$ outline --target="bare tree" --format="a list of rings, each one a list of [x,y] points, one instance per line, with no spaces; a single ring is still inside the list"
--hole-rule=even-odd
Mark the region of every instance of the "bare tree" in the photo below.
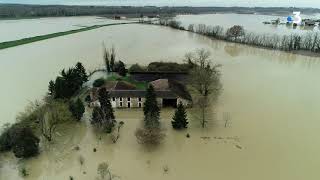
[[[109,165],[107,162],[102,162],[104,163],[100,163],[98,166],[97,171],[100,176],[100,179],[102,180],[106,179],[108,180],[112,180],[116,178],[119,178],[119,176],[117,176],[111,173]]]
[[[189,24],[188,29],[188,31],[193,32],[194,32],[194,24]]]
[[[138,143],[148,145],[156,145],[158,144],[164,139],[165,135],[163,132],[163,130],[157,127],[152,127],[154,128],[148,127],[149,128],[143,127],[145,128],[138,128],[135,133],[135,135],[137,138]]]
[[[38,115],[38,119],[40,127],[40,131],[43,136],[49,141],[53,141],[53,136],[59,126],[73,119],[71,112],[69,110],[68,105],[61,101],[54,101],[52,100],[39,109]]]
[[[117,126],[117,131],[112,133],[111,138],[113,143],[116,143],[120,137],[120,131],[121,127],[125,124],[124,123],[123,121],[120,121]]]
[[[207,50],[203,49],[199,49],[193,57],[194,57],[192,61],[194,65],[193,69],[191,70],[190,75],[191,84],[196,91],[197,91],[200,96],[198,99],[198,104],[201,109],[202,113],[201,120],[202,127],[205,127],[206,123],[206,117],[205,113],[206,109],[209,105],[209,95],[213,95],[211,94],[217,95],[220,89],[221,89],[220,78],[220,72],[217,68],[221,66],[219,65],[212,65],[210,58],[210,52]]]

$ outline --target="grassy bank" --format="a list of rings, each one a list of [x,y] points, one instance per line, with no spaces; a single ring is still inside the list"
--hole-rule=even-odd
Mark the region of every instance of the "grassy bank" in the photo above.
[[[107,26],[120,25],[124,24],[128,24],[137,23],[135,22],[129,22],[125,23],[116,23],[100,25],[96,25],[82,28],[79,29],[66,31],[43,35],[20,39],[20,40],[9,41],[0,43],[0,50],[3,49],[9,48],[21,45],[35,42],[39,41],[53,38],[67,35],[81,32],[95,29]]]

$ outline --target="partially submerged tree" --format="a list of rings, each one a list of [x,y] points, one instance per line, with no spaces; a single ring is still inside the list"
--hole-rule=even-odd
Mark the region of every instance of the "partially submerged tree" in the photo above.
[[[7,151],[12,150],[16,157],[21,158],[26,158],[34,156],[38,154],[39,150],[39,138],[35,136],[31,129],[26,127],[22,127],[21,124],[15,124],[10,127],[7,127],[3,132],[0,137],[0,152],[3,151]]]
[[[145,127],[143,128],[138,128],[135,133],[135,135],[137,139],[138,143],[148,145],[156,145],[158,144],[164,139],[165,135],[162,129],[158,127]]]
[[[72,120],[73,118],[68,106],[65,102],[58,100],[52,100],[39,109],[38,114],[38,118],[40,131],[44,138],[51,142],[53,139],[54,134],[59,126],[63,124]]]
[[[185,108],[181,102],[180,102],[175,112],[172,123],[172,127],[175,129],[180,129],[187,128],[188,124],[187,116]]]
[[[103,58],[107,72],[111,72],[110,61],[110,55],[109,50],[107,50],[103,42]]]
[[[138,143],[150,145],[155,145],[160,143],[163,139],[165,135],[160,127],[160,120],[159,122],[160,116],[160,109],[158,106],[156,96],[154,89],[152,85],[149,85],[147,91],[145,103],[143,108],[144,114],[144,127],[142,128],[138,128],[135,133],[135,135],[137,138]]]
[[[118,176],[115,175],[111,173],[110,167],[108,163],[106,162],[102,162],[104,163],[101,163],[98,165],[97,172],[100,176],[100,179],[102,180],[106,179],[108,180],[112,180],[118,177]]]
[[[232,27],[227,30],[226,34],[227,38],[234,38],[235,40],[235,41],[240,37],[245,35],[245,32],[243,27],[238,25],[236,25]]]
[[[80,121],[83,116],[83,115],[85,111],[85,107],[82,101],[78,98],[75,102],[71,101],[69,105],[69,108],[73,116],[76,120]]]
[[[146,100],[145,100],[143,109],[144,115],[145,119],[144,117],[145,126],[148,127],[158,127],[159,125],[160,113],[160,109],[158,105],[154,88],[152,85],[149,85],[146,95]]]
[[[198,104],[201,109],[201,121],[202,127],[205,127],[206,121],[206,109],[209,105],[209,98],[210,94],[216,96],[212,98],[214,98],[217,96],[221,88],[220,79],[220,72],[217,68],[221,66],[219,65],[212,65],[211,63],[210,56],[210,52],[204,49],[199,49],[196,53],[192,61],[194,65],[194,66],[190,73],[190,81],[192,86],[198,93],[200,97],[198,99]]]
[[[116,122],[114,114],[114,111],[112,107],[108,93],[105,88],[101,88],[98,93],[99,95],[98,99],[100,103],[100,107],[94,107],[92,115],[92,118],[91,123],[97,127],[102,129],[106,131],[107,133],[111,133],[113,128],[114,127]]]
[[[188,31],[193,32],[194,32],[194,24],[189,24],[188,29]]]
[[[121,127],[125,124],[123,123],[125,122],[121,121],[117,124],[117,131],[112,134],[111,138],[113,143],[116,143],[120,137],[120,131]]]
[[[13,145],[12,150],[16,157],[21,158],[25,158],[34,156],[38,154],[39,152],[39,142],[40,142],[39,138],[34,135],[31,129],[27,128],[18,128],[14,133],[12,141],[13,141]]]

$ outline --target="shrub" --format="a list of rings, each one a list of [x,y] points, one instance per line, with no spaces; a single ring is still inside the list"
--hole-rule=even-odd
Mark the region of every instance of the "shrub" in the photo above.
[[[79,121],[80,121],[83,116],[84,112],[85,112],[85,108],[81,100],[79,98],[74,102],[70,102],[69,107],[70,112],[72,113],[73,117]]]
[[[100,79],[96,79],[93,84],[94,87],[100,87],[105,84],[105,80],[102,78],[98,78]]]
[[[135,135],[137,139],[138,143],[142,144],[151,145],[156,145],[158,144],[164,139],[165,135],[161,129],[159,128],[138,128],[135,133]]]
[[[137,64],[133,64],[129,69],[129,72],[145,72],[146,71],[145,67],[143,67],[136,63]]]
[[[4,132],[0,137],[0,150],[3,151],[7,151],[12,150],[16,157],[21,158],[25,158],[35,156],[39,151],[39,138],[35,136],[30,128],[23,127],[19,127],[19,126],[20,125],[16,124],[4,131]]]

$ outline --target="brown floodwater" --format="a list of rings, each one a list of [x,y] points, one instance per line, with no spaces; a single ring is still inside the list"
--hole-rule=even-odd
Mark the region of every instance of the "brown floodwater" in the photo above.
[[[319,152],[320,146],[315,139],[319,136],[320,102],[320,84],[317,80],[320,76],[320,58],[304,56],[277,51],[268,50],[214,40],[194,34],[163,27],[133,24],[129,25],[107,27],[38,42],[0,51],[0,75],[2,84],[0,92],[0,104],[1,124],[14,121],[14,117],[30,101],[41,98],[46,92],[48,81],[54,78],[61,69],[72,65],[79,60],[91,69],[102,65],[102,40],[108,46],[115,45],[119,58],[128,64],[139,63],[144,64],[157,60],[181,62],[185,53],[200,48],[208,48],[212,53],[213,62],[221,64],[223,91],[217,103],[211,110],[212,117],[207,128],[202,129],[196,118],[197,113],[189,109],[190,127],[185,131],[173,131],[170,124],[173,109],[164,109],[161,113],[161,121],[166,130],[166,137],[163,143],[156,148],[147,148],[137,143],[134,134],[136,127],[140,126],[142,119],[142,110],[116,110],[117,121],[125,121],[118,143],[113,144],[108,136],[95,133],[88,122],[90,114],[86,114],[86,120],[77,124],[66,126],[60,130],[53,144],[42,147],[42,152],[38,157],[26,160],[16,160],[10,152],[0,156],[0,180],[21,180],[18,169],[24,166],[30,175],[25,179],[36,180],[45,180],[67,179],[72,176],[77,180],[95,179],[97,175],[97,165],[102,162],[108,162],[112,172],[121,179],[139,180],[144,179],[163,180],[161,179],[176,180],[211,179],[268,180],[272,179],[299,180],[303,179],[314,180],[319,178],[318,169],[320,162]],[[229,119],[228,127],[223,126],[225,118]],[[82,155],[85,164],[80,165],[79,159]],[[76,145],[80,147],[79,151],[73,150]],[[190,138],[185,137],[186,133],[191,134]],[[93,152],[93,148],[97,148],[97,152]]]
[[[0,42],[11,41],[20,39],[25,38],[59,32],[77,29],[89,26],[103,24],[117,23],[120,20],[116,20],[105,18],[93,16],[82,16],[80,17],[54,17],[42,18],[26,19],[6,20],[0,19]]]

